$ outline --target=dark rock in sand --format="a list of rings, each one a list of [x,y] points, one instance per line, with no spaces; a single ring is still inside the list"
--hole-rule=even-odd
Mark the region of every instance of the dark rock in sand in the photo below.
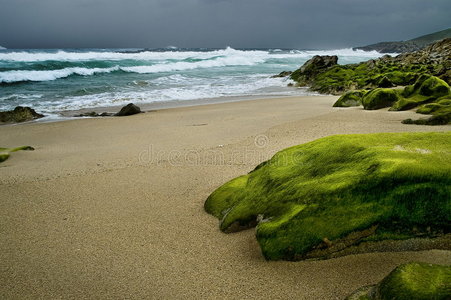
[[[104,112],[100,114],[99,114],[93,111],[91,112],[84,113],[77,115],[73,116],[76,117],[103,117],[112,116],[115,114],[113,113]]]
[[[29,121],[40,118],[44,117],[44,115],[38,113],[33,109],[29,107],[27,107],[17,106],[14,110],[10,111],[0,112],[0,122],[9,123],[17,123]]]
[[[127,116],[136,114],[141,113],[141,112],[140,108],[132,103],[129,103],[129,104],[123,107],[115,116]]]

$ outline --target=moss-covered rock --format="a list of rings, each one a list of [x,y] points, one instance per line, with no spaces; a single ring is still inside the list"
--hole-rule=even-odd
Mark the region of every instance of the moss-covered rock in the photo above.
[[[317,75],[323,72],[336,65],[337,65],[338,57],[336,56],[321,56],[317,55],[307,61],[301,68],[291,73],[290,75],[292,79],[304,85],[309,84],[313,78]]]
[[[394,82],[389,81],[391,80],[386,76],[382,76],[378,82],[378,87],[384,88],[388,88],[393,87],[396,85],[392,83]]]
[[[393,299],[402,300],[423,300],[427,299],[442,300],[451,299],[451,267],[439,265],[415,262],[413,263],[405,264],[398,267],[394,270],[377,285],[365,287],[358,290],[345,299],[348,300],[356,300],[360,299],[375,300],[389,300]]]
[[[356,90],[354,91],[350,91],[341,96],[335,103],[333,106],[336,107],[345,107],[358,106],[362,105],[362,100],[363,96],[368,92],[365,90]]]
[[[10,157],[10,153],[22,150],[34,150],[34,148],[29,146],[21,146],[23,147],[11,148],[0,148],[0,163],[6,160]]]
[[[447,113],[436,115],[434,115],[428,118],[422,118],[414,120],[410,118],[402,121],[403,124],[427,125],[446,125],[451,123],[451,113]]]
[[[362,102],[364,109],[369,110],[373,110],[392,106],[396,102],[399,100],[399,96],[396,90],[390,89],[378,88],[373,90],[368,93],[363,97]]]
[[[385,56],[375,60],[371,60],[357,64],[341,65],[330,64],[326,67],[313,68],[313,72],[306,72],[310,67],[310,61],[292,74],[291,78],[302,86],[310,86],[311,89],[320,93],[340,95],[348,90],[375,88],[379,87],[404,86],[413,84],[421,74],[435,75],[450,84],[451,72],[451,62],[449,58],[451,55],[451,39],[446,39],[430,46],[423,50],[412,53],[399,55],[395,57]]]
[[[445,133],[409,133],[332,136],[283,150],[248,174],[232,180],[213,192],[205,202],[206,211],[220,219],[220,230],[229,232],[251,227],[258,223],[256,236],[266,259],[276,260],[280,259],[295,260],[318,257],[330,257],[346,248],[358,245],[371,237],[372,241],[417,237],[419,232],[429,237],[450,232],[451,208],[449,201],[451,194],[451,132]]]
[[[391,109],[396,111],[414,108],[419,106],[417,113],[426,114],[432,114],[431,118],[424,118],[416,120],[408,119],[403,121],[404,124],[431,125],[445,125],[451,123],[451,90],[447,83],[440,79],[434,76],[422,75],[415,84],[407,87],[404,90],[401,94],[400,100],[393,105]]]

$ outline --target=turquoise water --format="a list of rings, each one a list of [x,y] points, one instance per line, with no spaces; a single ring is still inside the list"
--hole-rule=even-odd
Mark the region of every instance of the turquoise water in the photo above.
[[[86,108],[117,106],[132,102],[137,104],[169,101],[236,97],[245,96],[277,96],[304,95],[308,93],[305,89],[287,87],[289,80],[285,78],[270,78],[270,76],[286,70],[295,70],[314,55],[338,55],[340,64],[354,63],[382,56],[376,52],[354,51],[350,49],[323,51],[306,51],[291,49],[283,49],[240,50],[231,48],[221,49],[189,49],[167,48],[150,50],[132,49],[102,49],[0,50],[0,110],[7,110],[19,105],[32,107],[41,112],[55,114],[62,111]]]

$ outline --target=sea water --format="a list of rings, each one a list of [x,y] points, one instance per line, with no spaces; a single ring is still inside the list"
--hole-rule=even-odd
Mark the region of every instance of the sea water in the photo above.
[[[54,114],[64,111],[99,107],[120,106],[132,102],[136,104],[218,98],[245,97],[292,96],[310,94],[305,88],[288,87],[289,78],[271,78],[271,76],[287,70],[295,70],[315,55],[338,55],[340,64],[355,63],[382,56],[380,53],[348,49],[321,51],[312,51],[289,49],[184,49],[169,47],[162,49],[78,49],[22,50],[0,49],[0,111],[12,109],[16,106],[29,106],[40,112]]]

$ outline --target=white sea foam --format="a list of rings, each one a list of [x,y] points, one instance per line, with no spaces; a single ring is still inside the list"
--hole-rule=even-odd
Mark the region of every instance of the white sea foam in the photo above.
[[[227,48],[228,49],[205,52],[149,52],[132,54],[105,52],[94,52],[78,53],[60,52],[52,54],[50,53],[31,53],[23,52],[19,56],[19,52],[7,53],[0,53],[0,58],[7,56],[12,60],[32,61],[49,60],[74,60],[105,59],[107,60],[139,58],[140,59],[151,58],[155,59],[152,65],[145,65],[125,67],[101,68],[87,68],[77,67],[54,70],[37,71],[31,70],[21,70],[0,72],[0,83],[8,83],[26,81],[49,81],[67,77],[73,75],[91,76],[95,74],[104,73],[108,73],[119,70],[126,72],[146,74],[190,70],[205,68],[236,66],[251,66],[264,63],[269,59],[275,59],[294,58],[304,61],[314,55],[339,55],[342,63],[347,63],[374,57],[381,56],[376,52],[367,52],[360,50],[347,49],[324,51],[302,51],[294,50],[289,53],[283,53],[277,52],[274,55],[264,51],[244,51]],[[177,59],[184,59],[185,60],[172,62]],[[167,60],[171,57],[171,61]]]
[[[249,66],[264,62],[264,59],[257,57],[230,56],[228,57],[222,57],[214,59],[197,61],[198,62],[188,62],[184,61],[172,63],[163,63],[150,66],[144,66],[122,67],[120,69],[127,72],[131,72],[143,74],[150,73],[154,73],[167,72],[189,70],[201,68],[225,67],[228,66]]]
[[[0,46],[0,50],[6,50],[7,48]]]
[[[256,50],[239,50],[227,48],[222,50],[206,51],[174,51],[170,49],[164,52],[151,51],[136,53],[128,53],[93,51],[87,52],[53,51],[32,51],[12,52],[8,50],[0,52],[0,66],[12,71],[0,72],[0,83],[10,83],[28,81],[51,81],[75,75],[92,77],[88,79],[74,79],[69,86],[63,81],[41,86],[36,91],[36,85],[30,84],[7,86],[0,98],[0,110],[11,109],[18,105],[30,106],[41,112],[48,113],[75,109],[122,105],[130,102],[143,103],[178,100],[187,100],[226,97],[247,96],[306,95],[306,90],[287,87],[288,80],[284,78],[269,78],[283,70],[294,70],[314,55],[339,55],[339,63],[354,63],[382,56],[378,53],[347,49],[324,51],[308,51],[275,49],[266,51]],[[45,67],[49,70],[22,70],[34,66],[34,62],[40,68]],[[46,63],[43,61],[63,61],[71,64]],[[65,69],[54,69],[61,65],[71,65]],[[116,74],[105,76],[93,76],[112,72]],[[89,69],[88,65],[97,66]]]
[[[345,49],[334,50],[308,51],[293,50],[282,54],[280,50],[273,53],[267,51],[249,50],[237,50],[229,47],[225,49],[210,51],[174,51],[156,52],[148,51],[137,53],[103,52],[92,51],[88,52],[69,52],[60,50],[54,53],[46,52],[14,52],[0,53],[0,61],[23,62],[56,61],[88,61],[105,60],[109,61],[126,60],[139,60],[144,61],[149,60],[153,61],[173,59],[179,60],[192,59],[210,59],[218,57],[229,57],[245,59],[295,58],[307,58],[316,55],[333,55],[355,57],[378,57],[383,55],[375,51],[367,52],[361,50]]]
[[[67,110],[75,110],[85,108],[116,106],[123,105],[133,101],[136,104],[158,102],[176,100],[187,100],[217,98],[222,97],[272,95],[303,95],[308,94],[305,90],[293,89],[286,89],[287,80],[280,78],[270,78],[260,75],[253,75],[246,80],[243,78],[237,82],[232,76],[227,76],[208,81],[204,79],[199,78],[196,83],[188,87],[184,86],[180,86],[176,83],[189,78],[183,76],[175,75],[165,77],[154,80],[151,82],[160,86],[154,90],[144,89],[140,90],[135,88],[128,89],[124,89],[118,92],[108,92],[97,94],[78,96],[72,96],[57,100],[57,102],[50,99],[40,99],[34,102],[22,102],[23,104],[32,106],[39,111],[49,113]]]
[[[91,76],[95,74],[102,73],[109,73],[114,71],[119,70],[119,67],[107,68],[83,68],[77,67],[75,68],[68,68],[56,70],[41,71],[27,70],[20,70],[12,71],[0,72],[0,83],[9,83],[27,81],[50,81],[71,76],[72,75]]]
[[[75,75],[90,76],[101,73],[108,73],[120,70],[127,72],[143,74],[190,70],[201,68],[207,68],[233,66],[251,66],[260,63],[264,63],[264,59],[258,56],[250,57],[235,55],[234,56],[220,57],[208,60],[204,60],[189,62],[185,61],[173,62],[163,62],[148,66],[141,66],[121,67],[117,66],[112,68],[81,68],[79,67],[54,70],[37,71],[33,70],[21,70],[0,72],[0,83],[9,83],[25,81],[50,81]]]
[[[190,59],[208,59],[223,56],[245,56],[249,57],[254,56],[264,56],[269,54],[265,51],[248,51],[236,50],[229,47],[225,49],[210,51],[167,51],[163,52],[155,51],[147,51],[136,53],[112,52],[100,52],[96,51],[84,52],[69,52],[60,50],[54,53],[46,52],[28,52],[24,51],[16,52],[0,53],[0,61],[30,62],[41,61],[88,61],[105,60],[109,61],[122,60],[162,60],[175,59],[179,60]]]

